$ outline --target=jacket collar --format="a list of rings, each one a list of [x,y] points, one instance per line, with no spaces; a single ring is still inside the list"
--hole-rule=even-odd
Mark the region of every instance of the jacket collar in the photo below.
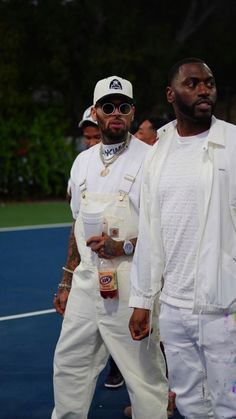
[[[208,145],[209,143],[216,144],[223,146],[225,145],[224,136],[224,125],[221,123],[224,122],[218,119],[214,116],[212,116],[211,126],[209,132],[206,142]],[[159,129],[160,130],[158,130],[160,138],[163,134],[169,134],[173,133],[175,128],[177,124],[177,120],[175,119]]]
[[[224,124],[221,123],[224,121],[221,121],[213,116],[212,115],[212,120],[210,129],[209,134],[207,138],[207,142],[208,144],[210,143],[217,144],[223,146],[225,145],[224,137]]]

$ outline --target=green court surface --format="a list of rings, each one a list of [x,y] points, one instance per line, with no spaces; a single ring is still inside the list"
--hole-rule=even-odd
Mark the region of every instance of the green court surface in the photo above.
[[[66,200],[64,201],[39,202],[19,203],[0,203],[0,228],[11,227],[15,227],[33,225],[55,224],[68,223],[72,223],[72,216],[69,204]]]

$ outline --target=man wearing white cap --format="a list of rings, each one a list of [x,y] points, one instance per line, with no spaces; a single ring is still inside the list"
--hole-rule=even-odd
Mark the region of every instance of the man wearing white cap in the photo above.
[[[81,131],[81,133],[84,139],[85,147],[86,148],[88,148],[94,145],[95,145],[101,141],[101,135],[97,122],[92,118],[91,114],[92,106],[89,106],[84,112],[81,120],[78,125]],[[70,179],[68,180],[67,191],[67,198],[68,202],[70,202],[71,196],[71,187],[70,183],[71,183]]]
[[[128,305],[130,286],[130,269],[138,232],[137,228],[138,224],[140,193],[143,160],[150,146],[136,139],[129,132],[134,115],[132,83],[117,76],[113,76],[99,81],[95,86],[92,116],[97,122],[102,134],[102,142],[79,154],[71,168],[71,208],[75,222],[74,235],[82,260],[74,271],[73,252],[70,248],[68,263],[64,269],[68,275],[67,281],[59,284],[59,290],[71,288],[65,311],[61,334],[56,348],[54,360],[54,383],[55,407],[52,418],[61,419],[86,419],[94,392],[98,376],[106,364],[109,354],[113,357],[125,380],[132,407],[133,419],[167,418],[167,410],[168,387],[165,372],[165,361],[160,349],[159,334],[153,325],[153,332],[148,339],[135,343],[130,337],[128,326],[131,310]],[[101,260],[112,264],[118,283],[118,289],[111,293],[116,297],[104,299],[101,295],[101,288],[104,284],[99,278],[98,268]],[[103,211],[103,215],[106,222],[106,233],[89,237],[86,242],[82,213],[92,213],[94,209]],[[106,272],[110,284],[111,272]]]
[[[88,148],[99,143],[101,140],[101,135],[100,130],[96,121],[93,119],[91,114],[92,106],[90,106],[84,111],[82,119],[77,126],[82,130],[82,134],[85,140],[85,144],[86,148]]]

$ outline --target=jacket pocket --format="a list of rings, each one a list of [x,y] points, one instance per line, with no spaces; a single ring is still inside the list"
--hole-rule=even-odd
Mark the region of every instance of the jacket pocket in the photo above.
[[[222,254],[222,259],[221,284],[222,300],[222,304],[225,308],[230,307],[234,302],[236,305],[236,255],[232,256],[227,253],[223,251]]]

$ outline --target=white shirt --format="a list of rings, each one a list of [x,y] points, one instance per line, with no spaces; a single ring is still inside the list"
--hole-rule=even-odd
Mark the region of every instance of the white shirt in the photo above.
[[[198,215],[198,187],[201,163],[203,142],[208,135],[208,131],[199,135],[188,137],[181,137],[176,133],[176,134],[167,159],[162,171],[159,184],[160,207],[161,213],[161,230],[164,253],[164,270],[163,274],[164,284],[160,300],[173,305],[189,308],[193,307],[195,264],[198,245],[199,222]]]

